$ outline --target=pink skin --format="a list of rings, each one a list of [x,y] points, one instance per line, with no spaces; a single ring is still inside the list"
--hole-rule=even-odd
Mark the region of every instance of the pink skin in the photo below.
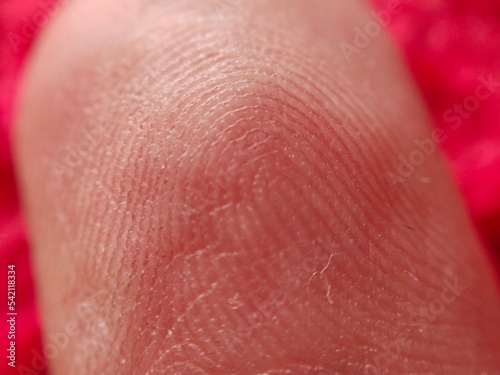
[[[388,172],[396,173],[400,157],[418,150],[415,141],[433,137],[420,101],[399,57],[382,32],[348,63],[338,47],[371,18],[367,10],[356,1],[265,1],[239,2],[221,12],[197,1],[143,3],[133,0],[124,8],[94,0],[73,0],[45,33],[27,72],[18,118],[17,149],[19,172],[32,239],[47,343],[58,347],[50,362],[54,374],[355,374],[410,373],[489,374],[500,368],[499,295],[491,266],[475,235],[438,151],[432,152],[403,182],[392,184]]]

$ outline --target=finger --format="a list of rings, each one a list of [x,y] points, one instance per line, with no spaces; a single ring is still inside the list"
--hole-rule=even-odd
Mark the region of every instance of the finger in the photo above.
[[[228,374],[437,373],[469,374],[499,368],[499,300],[492,269],[471,228],[459,198],[436,148],[424,154],[420,147],[439,135],[430,131],[425,113],[401,61],[383,34],[372,37],[360,53],[345,55],[342,50],[358,28],[371,21],[369,12],[358,2],[343,1],[310,3],[303,1],[243,2],[213,9],[197,2],[134,2],[111,17],[97,1],[73,2],[47,32],[33,58],[24,86],[18,133],[18,165],[32,237],[46,338],[54,373]],[[397,171],[401,155],[416,160],[413,173]]]

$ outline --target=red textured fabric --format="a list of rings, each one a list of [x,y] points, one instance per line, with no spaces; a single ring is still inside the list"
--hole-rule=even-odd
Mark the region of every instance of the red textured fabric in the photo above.
[[[481,79],[491,76],[494,82],[500,81],[500,2],[496,0],[408,0],[396,1],[397,12],[389,13],[391,17],[387,27],[407,58],[408,64],[421,91],[436,126],[446,131],[447,139],[441,145],[449,160],[477,228],[495,254],[500,254],[500,87],[487,99],[480,101],[477,109],[468,110],[457,119],[456,106],[474,102],[469,96],[474,96]],[[17,370],[11,373],[45,374],[44,364],[39,356],[42,351],[25,230],[19,208],[19,200],[12,162],[11,147],[12,111],[20,70],[37,30],[49,19],[48,13],[55,0],[0,0],[0,248],[0,271],[6,287],[8,264],[16,264],[17,280],[16,309],[18,313],[16,338]],[[371,0],[379,11],[389,11],[394,0]],[[2,318],[1,335],[2,350],[8,348],[6,333],[9,327]],[[6,363],[2,363],[0,373],[10,373]],[[6,298],[1,311],[7,312]]]

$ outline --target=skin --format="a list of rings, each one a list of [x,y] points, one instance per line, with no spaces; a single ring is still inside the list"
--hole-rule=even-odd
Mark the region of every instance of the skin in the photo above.
[[[355,27],[363,27],[372,19],[364,4],[353,0],[321,1],[248,1],[225,6],[218,10],[200,1],[129,1],[126,6],[94,0],[72,0],[52,22],[32,55],[21,92],[16,137],[18,171],[30,233],[41,309],[52,374],[379,374],[387,373],[492,374],[500,369],[500,297],[488,255],[477,239],[439,151],[431,152],[403,182],[393,183],[387,176],[418,147],[414,142],[432,137],[428,118],[401,59],[383,31],[348,62],[338,46],[352,41]]]

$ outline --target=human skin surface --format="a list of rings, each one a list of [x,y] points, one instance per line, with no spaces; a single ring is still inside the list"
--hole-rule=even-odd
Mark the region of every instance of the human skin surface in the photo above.
[[[401,181],[392,180],[400,159],[419,149],[414,141],[433,138],[427,115],[402,60],[383,31],[352,58],[346,58],[339,45],[352,40],[356,26],[362,28],[373,19],[364,3],[351,0],[319,1],[241,1],[218,7],[200,1],[117,1],[73,0],[64,7],[42,36],[28,66],[20,96],[16,138],[18,172],[31,239],[47,353],[52,374],[380,374],[387,373],[492,374],[500,369],[500,298],[495,274],[487,254],[477,239],[439,151],[429,153],[415,171]]]

